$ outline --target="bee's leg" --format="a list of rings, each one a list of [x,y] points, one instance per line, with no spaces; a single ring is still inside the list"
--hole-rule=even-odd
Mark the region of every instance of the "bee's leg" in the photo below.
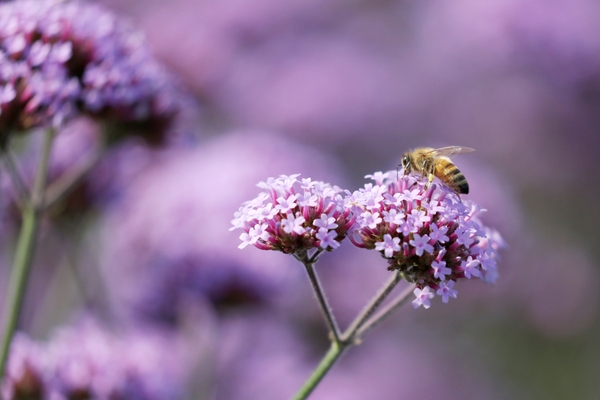
[[[425,189],[428,189],[431,185],[433,181],[434,177],[434,175],[433,173],[429,173],[428,176],[428,180],[425,186]]]
[[[424,178],[427,173],[428,179],[428,180],[424,188],[426,190],[430,187],[433,180],[434,175],[433,174],[433,165],[428,165],[427,160],[423,160],[422,171],[422,177]]]
[[[424,174],[426,171],[428,179],[428,180],[425,186],[425,190],[427,190],[431,185],[433,181],[434,177],[434,170],[435,166],[432,163],[428,165],[424,162],[423,169]]]

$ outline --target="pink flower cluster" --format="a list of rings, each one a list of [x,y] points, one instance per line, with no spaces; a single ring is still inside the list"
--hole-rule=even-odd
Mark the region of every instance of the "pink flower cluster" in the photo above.
[[[427,180],[415,175],[400,175],[395,171],[366,176],[375,180],[375,184],[368,184],[352,194],[351,201],[357,214],[351,239],[356,246],[379,251],[388,262],[390,270],[400,270],[407,281],[416,283],[414,306],[430,307],[430,300],[437,293],[445,303],[451,297],[456,298],[455,282],[462,278],[478,278],[493,283],[497,277],[497,249],[503,245],[501,237],[494,231],[484,226],[478,218],[478,214],[484,210],[469,200],[462,199],[447,186],[437,184],[427,185]]]
[[[265,182],[261,182],[257,185],[266,191],[259,194],[254,200],[244,203],[235,216],[232,229],[240,228],[244,230],[240,238],[242,242],[239,247],[243,248],[250,244],[264,250],[277,250],[289,254],[295,254],[317,248],[325,250],[332,250],[339,247],[340,243],[346,236],[354,221],[351,211],[346,207],[343,192],[339,188],[320,181],[313,181],[309,178],[298,180],[298,174],[289,176],[282,175],[278,178],[270,178]]]
[[[416,175],[406,175],[393,171],[385,173],[378,172],[367,176],[375,181],[352,193],[310,179],[296,180],[298,175],[286,176],[260,183],[259,187],[269,190],[241,207],[232,223],[234,227],[243,229],[241,249],[250,244],[265,250],[279,250],[289,254],[316,248],[334,250],[347,235],[353,244],[361,248],[378,250],[388,262],[388,269],[401,271],[403,278],[416,284],[414,306],[429,308],[431,300],[437,293],[445,304],[451,297],[456,298],[455,281],[464,278],[478,278],[493,283],[497,278],[497,250],[505,244],[497,232],[483,225],[478,216],[484,210],[469,200],[462,199],[444,184],[428,184],[427,179]]]

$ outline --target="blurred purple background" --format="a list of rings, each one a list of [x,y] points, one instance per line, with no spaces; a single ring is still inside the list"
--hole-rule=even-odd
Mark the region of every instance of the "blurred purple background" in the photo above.
[[[473,147],[478,151],[453,159],[470,182],[472,199],[488,210],[483,220],[500,231],[509,246],[501,254],[499,283],[492,287],[479,282],[459,282],[460,297],[444,305],[436,298],[430,310],[404,308],[372,332],[359,347],[350,349],[315,392],[314,399],[416,398],[477,399],[600,399],[600,325],[599,266],[600,184],[600,3],[591,0],[323,1],[230,0],[121,1],[109,0],[102,2],[143,31],[154,54],[188,87],[198,103],[199,114],[185,123],[191,137],[160,151],[129,142],[89,177],[96,207],[79,217],[45,222],[27,299],[23,328],[37,339],[49,338],[54,326],[69,323],[82,305],[97,312],[109,325],[156,324],[163,329],[203,331],[193,354],[202,354],[198,376],[188,379],[197,399],[282,399],[292,396],[327,349],[326,328],[301,267],[290,256],[237,248],[239,231],[229,232],[229,223],[240,204],[258,194],[257,182],[271,176],[296,173],[355,190],[369,173],[395,169],[403,152],[411,147],[458,145]],[[317,270],[343,327],[387,278],[386,264],[379,256],[344,245],[339,251],[323,255]],[[62,170],[86,148],[86,139],[66,138],[55,152],[55,169]]]

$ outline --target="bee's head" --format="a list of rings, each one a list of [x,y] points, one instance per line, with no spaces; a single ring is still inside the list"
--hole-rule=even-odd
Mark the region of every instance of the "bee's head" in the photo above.
[[[403,157],[402,158],[402,166],[404,170],[404,174],[406,174],[412,170],[412,165],[411,158],[408,153],[405,153]]]

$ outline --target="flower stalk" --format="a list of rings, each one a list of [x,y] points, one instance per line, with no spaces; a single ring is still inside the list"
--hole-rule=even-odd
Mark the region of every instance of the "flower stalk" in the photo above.
[[[339,342],[332,341],[328,351],[318,366],[293,398],[293,400],[302,400],[308,398],[308,397],[339,358],[343,352],[348,346],[348,344]]]
[[[98,163],[102,157],[103,149],[98,149],[85,160],[68,171],[55,181],[48,185],[44,199],[45,207],[49,208],[58,203],[72,191],[73,191],[77,186]]]
[[[345,332],[343,337],[344,341],[350,341],[354,342],[356,337],[356,333],[369,319],[377,309],[401,280],[401,274],[396,270],[380,290],[364,308],[351,324]]]
[[[44,134],[44,141],[32,191],[29,199],[24,205],[22,212],[22,224],[15,255],[8,288],[8,295],[3,314],[5,319],[2,340],[2,346],[0,350],[0,377],[4,376],[5,368],[11,341],[17,327],[30,270],[36,240],[39,217],[44,207],[44,195],[50,154],[55,133],[54,129],[48,129]]]
[[[357,330],[353,335],[355,340],[361,340],[365,333],[372,328],[380,323],[394,312],[398,308],[405,304],[409,300],[409,296],[414,293],[413,292],[416,286],[415,284],[411,284],[405,288],[402,293],[397,296],[397,297],[384,307],[377,312],[373,317],[360,326]]]
[[[452,190],[444,185],[432,184],[422,177],[390,172],[384,173],[379,172],[366,176],[375,181],[352,193],[331,185],[306,179],[298,180],[298,175],[282,175],[258,184],[264,191],[256,198],[243,204],[234,216],[232,229],[242,229],[240,249],[252,244],[262,250],[273,250],[291,254],[304,265],[331,334],[331,348],[293,399],[297,400],[306,399],[348,346],[359,344],[366,332],[384,320],[414,294],[413,307],[429,308],[431,299],[437,294],[444,304],[457,297],[456,280],[477,278],[493,283],[497,277],[497,250],[505,244],[499,234],[482,223],[477,216],[484,210],[468,200],[463,200]],[[392,275],[343,333],[339,333],[334,317],[314,268],[317,259],[323,252],[335,251],[346,238],[358,248],[378,251],[387,262]],[[382,308],[382,304],[402,278],[411,284],[397,297]]]
[[[316,296],[321,309],[323,313],[332,338],[332,342],[339,344],[341,340],[339,330],[331,309],[328,303],[321,285],[314,268],[314,261],[311,262],[307,259],[302,261],[306,270],[314,292]]]
[[[2,151],[2,157],[7,171],[17,192],[15,201],[19,207],[20,210],[22,210],[25,203],[29,197],[29,191],[22,176],[21,172],[18,167],[14,155],[7,145]]]
[[[347,348],[358,343],[366,331],[379,323],[398,307],[405,303],[415,286],[411,285],[400,294],[396,299],[377,314],[373,315],[396,286],[402,278],[402,274],[397,270],[363,309],[341,336],[334,333],[329,350],[311,375],[293,398],[293,400],[302,400],[308,397]],[[336,329],[331,331],[336,332],[337,328],[330,309],[325,299],[323,291],[314,271],[314,263],[305,264],[310,279],[327,321]],[[313,282],[313,277],[317,283],[317,286]]]

